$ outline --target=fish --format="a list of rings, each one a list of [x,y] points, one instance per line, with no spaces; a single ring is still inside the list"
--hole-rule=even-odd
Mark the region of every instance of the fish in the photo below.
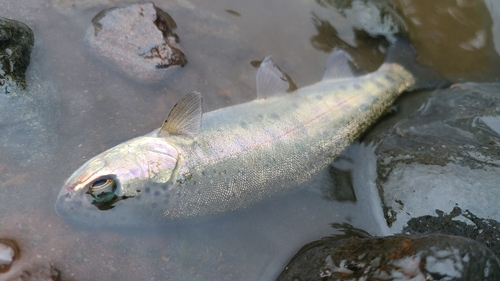
[[[339,49],[330,56],[323,79],[316,83],[288,93],[291,83],[271,57],[264,58],[257,71],[257,96],[255,100],[203,113],[201,93],[195,91],[183,96],[171,110],[162,126],[148,134],[125,141],[101,153],[89,160],[73,173],[64,184],[56,201],[56,212],[69,222],[84,226],[101,227],[141,227],[161,223],[214,217],[253,206],[260,202],[301,189],[326,167],[350,144],[357,139],[380,118],[403,92],[443,85],[443,78],[436,71],[416,63],[416,54],[409,42],[400,37],[388,49],[385,61],[375,72],[360,74],[351,55]]]

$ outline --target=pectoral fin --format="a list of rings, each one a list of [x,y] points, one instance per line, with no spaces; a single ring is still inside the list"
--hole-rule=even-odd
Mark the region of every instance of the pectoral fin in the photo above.
[[[202,118],[202,97],[201,93],[194,91],[187,95],[186,95],[173,107],[158,133],[158,137],[164,137],[170,135],[181,135],[194,136],[200,131]]]
[[[287,93],[295,90],[298,88],[296,86],[287,74],[282,71],[272,59],[270,55],[264,59],[260,65],[256,75],[257,89],[257,97],[260,99],[264,99],[276,94]]]

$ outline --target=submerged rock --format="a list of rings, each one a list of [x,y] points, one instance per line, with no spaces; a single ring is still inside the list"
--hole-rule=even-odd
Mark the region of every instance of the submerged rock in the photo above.
[[[24,23],[13,20],[6,19],[0,17],[0,94],[10,94],[16,92],[18,87],[22,90],[26,89],[25,72],[30,62],[31,49],[34,43],[34,38],[33,31]]]
[[[500,99],[498,95],[500,84],[466,84],[455,85],[448,89],[433,92],[427,102],[416,112],[398,122],[388,133],[382,134],[376,127],[367,138],[374,138],[372,142],[378,143],[375,153],[378,157],[376,182],[382,201],[384,213],[387,223],[393,233],[400,233],[411,218],[434,215],[436,209],[448,214],[456,207],[466,210],[478,218],[487,219],[496,222],[500,221],[500,188],[497,183],[500,179]],[[386,124],[381,123],[378,127],[387,132]]]
[[[349,21],[350,25],[355,29],[362,30],[373,37],[384,36],[388,41],[395,42],[395,35],[405,31],[406,27],[402,17],[396,10],[390,1],[378,1],[356,0],[321,0],[317,3],[322,6],[336,11]]]
[[[30,267],[23,270],[18,276],[8,279],[8,281],[61,281],[61,271],[55,268],[48,263],[46,264],[41,264],[33,265]]]
[[[173,70],[188,63],[186,57],[178,45],[179,39],[173,30],[177,27],[175,22],[170,15],[150,3],[136,4],[125,7],[108,9],[98,14],[92,21],[93,26],[88,29],[85,36],[85,41],[94,55],[117,68],[128,77],[144,83],[157,82],[169,76]]]
[[[57,138],[54,132],[59,122],[59,100],[51,83],[42,78],[42,70],[36,65],[30,65],[31,48],[34,43],[33,33],[29,27],[22,23],[10,20],[0,19],[0,148],[0,170],[6,167],[15,167],[14,163],[18,162],[25,166],[34,160],[48,160],[52,156],[57,143]]]
[[[500,261],[487,247],[469,239],[455,236],[435,235],[429,236],[414,236],[366,237],[360,236],[341,239],[337,236],[325,238],[305,245],[291,260],[277,280],[398,280],[402,281],[407,280],[447,280],[451,281],[486,280],[500,280]]]

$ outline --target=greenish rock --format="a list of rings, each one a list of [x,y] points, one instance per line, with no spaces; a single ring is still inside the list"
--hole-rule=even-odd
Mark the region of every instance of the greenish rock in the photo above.
[[[55,133],[60,117],[59,97],[51,82],[43,77],[43,71],[34,58],[32,65],[30,63],[31,49],[35,42],[32,30],[25,24],[17,21],[0,19],[0,154],[0,167],[14,167],[16,163],[24,167],[36,162],[41,161],[45,162],[50,160],[58,143],[58,137]]]
[[[0,18],[0,94],[11,94],[16,92],[19,87],[23,91],[26,87],[25,72],[30,63],[30,56],[32,47],[34,43],[34,34],[30,27],[23,23],[18,21]]]

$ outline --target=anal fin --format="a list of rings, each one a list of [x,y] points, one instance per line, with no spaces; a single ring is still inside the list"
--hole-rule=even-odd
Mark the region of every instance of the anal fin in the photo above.
[[[322,80],[338,79],[345,78],[352,78],[358,76],[360,71],[358,66],[355,61],[350,54],[345,51],[341,49],[336,48],[330,56],[327,62],[327,67]]]
[[[293,91],[297,89],[296,85],[293,82],[289,76],[280,69],[270,56],[269,56],[264,59],[260,65],[256,75],[257,89],[257,97],[260,99],[264,99],[277,94],[281,94]]]

